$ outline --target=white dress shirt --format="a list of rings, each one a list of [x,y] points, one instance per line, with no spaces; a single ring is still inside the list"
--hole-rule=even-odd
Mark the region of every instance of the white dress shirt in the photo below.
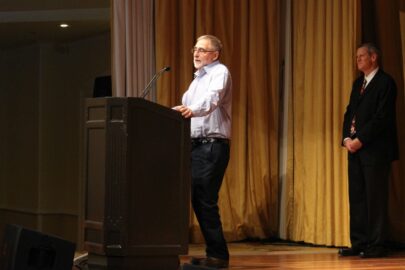
[[[231,122],[232,100],[232,83],[230,73],[226,66],[217,61],[203,67],[195,72],[195,78],[190,85],[188,89],[183,96],[182,103],[191,109],[194,117],[191,118],[191,138],[204,138],[208,137],[215,138],[231,138]]]
[[[375,69],[366,76],[364,76],[364,78],[366,81],[365,89],[367,87],[370,82],[374,77],[378,71],[379,69],[378,67]]]

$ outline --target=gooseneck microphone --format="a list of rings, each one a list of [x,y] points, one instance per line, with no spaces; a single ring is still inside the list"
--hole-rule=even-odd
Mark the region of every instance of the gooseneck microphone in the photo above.
[[[142,92],[141,97],[141,98],[145,98],[149,93],[151,89],[152,84],[158,79],[161,75],[162,74],[167,71],[170,71],[170,67],[168,66],[167,66],[163,68],[158,72],[156,73],[147,85]]]

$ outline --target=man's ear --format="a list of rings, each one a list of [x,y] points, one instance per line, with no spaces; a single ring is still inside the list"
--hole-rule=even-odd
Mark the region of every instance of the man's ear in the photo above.
[[[215,57],[214,57],[213,61],[215,61],[219,59],[219,52],[217,51],[213,52],[215,53]]]
[[[371,59],[374,61],[372,62],[377,62],[377,55],[378,54],[375,53],[371,54]]]

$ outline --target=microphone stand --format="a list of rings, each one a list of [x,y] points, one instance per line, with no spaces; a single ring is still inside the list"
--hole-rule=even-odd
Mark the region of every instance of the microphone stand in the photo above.
[[[141,97],[142,98],[144,99],[148,94],[150,91],[152,84],[153,83],[165,72],[170,70],[170,67],[167,66],[162,69],[157,73],[156,73],[147,85],[142,92]]]

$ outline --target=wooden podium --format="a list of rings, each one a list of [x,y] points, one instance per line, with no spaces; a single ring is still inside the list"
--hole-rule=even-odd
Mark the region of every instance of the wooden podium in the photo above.
[[[189,199],[191,175],[190,154],[190,122],[173,110],[140,98],[92,98],[85,101],[85,184],[84,245],[89,254],[88,269],[108,269],[177,270],[179,265],[178,254],[188,254]]]

